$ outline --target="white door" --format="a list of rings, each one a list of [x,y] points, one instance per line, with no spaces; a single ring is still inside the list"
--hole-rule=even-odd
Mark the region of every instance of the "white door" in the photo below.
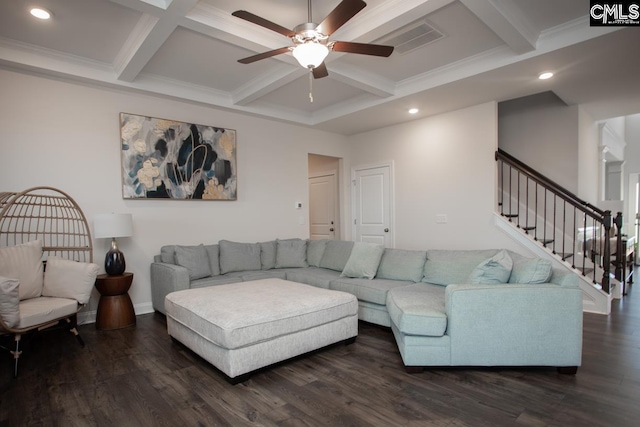
[[[353,189],[354,211],[353,225],[355,241],[367,242],[381,244],[387,247],[393,247],[392,210],[392,198],[391,165],[386,165],[359,169],[355,168],[353,174]]]
[[[309,191],[310,239],[314,240],[327,239],[331,240],[335,239],[336,233],[336,208],[337,204],[336,193],[336,174],[309,178]]]

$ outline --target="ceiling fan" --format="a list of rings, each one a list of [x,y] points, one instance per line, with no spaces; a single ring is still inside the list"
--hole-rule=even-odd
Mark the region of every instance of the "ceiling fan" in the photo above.
[[[301,24],[290,30],[263,18],[243,10],[235,11],[232,15],[281,34],[291,39],[294,46],[281,48],[258,54],[237,61],[241,63],[247,64],[291,51],[293,55],[302,66],[311,70],[314,78],[321,78],[329,75],[324,61],[330,50],[338,52],[353,53],[376,56],[389,57],[393,51],[394,47],[381,45],[339,41],[330,41],[328,37],[337,30],[366,6],[365,2],[361,0],[343,0],[319,25],[312,22],[311,11],[311,0],[308,0],[308,22]]]

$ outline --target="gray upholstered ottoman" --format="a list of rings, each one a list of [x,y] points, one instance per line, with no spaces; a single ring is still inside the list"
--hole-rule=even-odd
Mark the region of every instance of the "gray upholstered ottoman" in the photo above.
[[[318,288],[307,285],[280,279],[265,279],[253,281],[172,292],[166,296],[165,305],[169,335],[182,343],[226,374],[228,381],[234,383],[245,381],[252,371],[342,341],[353,342],[357,334],[357,315],[358,305],[356,297],[347,293]]]

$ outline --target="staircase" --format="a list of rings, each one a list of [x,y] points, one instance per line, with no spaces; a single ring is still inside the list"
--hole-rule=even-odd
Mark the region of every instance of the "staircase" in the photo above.
[[[495,154],[498,171],[497,197],[498,203],[496,224],[509,234],[538,255],[552,260],[555,265],[571,270],[580,277],[585,312],[590,311],[606,314],[610,312],[611,298],[622,297],[633,276],[633,238],[627,238],[621,231],[623,217],[619,211],[614,219],[610,211],[604,211],[581,199],[574,194],[500,149]]]

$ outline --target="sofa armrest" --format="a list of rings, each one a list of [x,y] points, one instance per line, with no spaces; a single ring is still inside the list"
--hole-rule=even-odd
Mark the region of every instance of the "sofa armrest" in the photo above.
[[[188,271],[185,267],[161,262],[153,262],[150,267],[150,276],[152,296],[152,303],[155,310],[165,314],[164,302],[166,295],[174,291],[190,289],[190,280]]]
[[[511,284],[487,285],[449,285],[445,292],[445,299],[447,319],[447,333],[450,337],[452,365],[508,366],[577,366],[581,365],[582,339],[582,291],[577,287],[568,287],[547,283],[533,285]]]

